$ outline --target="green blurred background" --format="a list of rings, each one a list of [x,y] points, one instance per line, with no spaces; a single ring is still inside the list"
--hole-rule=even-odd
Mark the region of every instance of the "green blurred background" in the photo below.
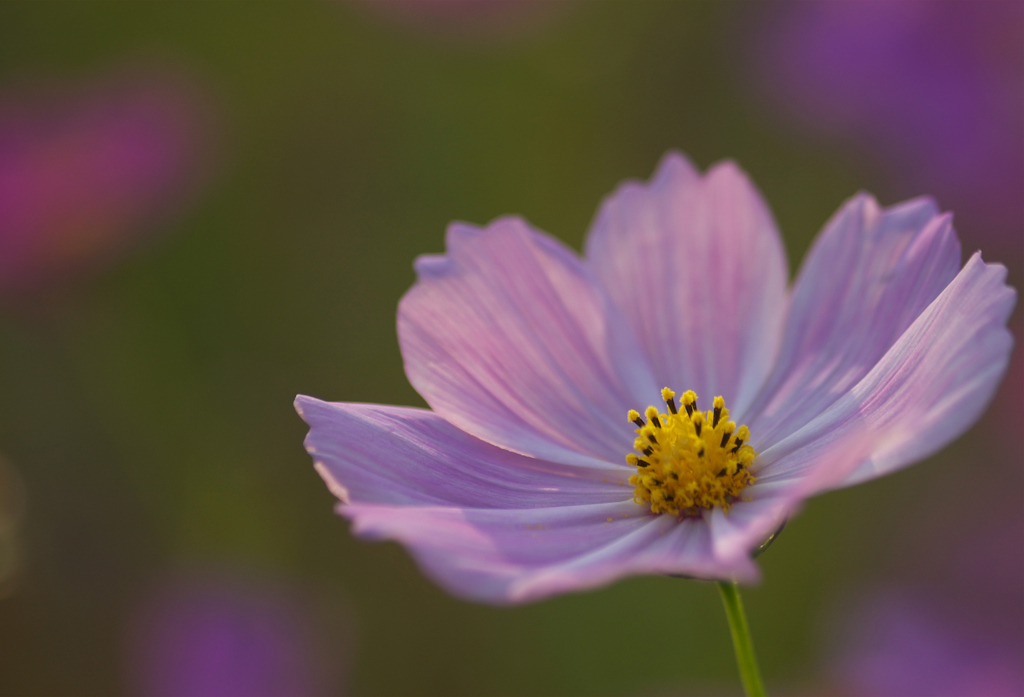
[[[76,79],[135,62],[161,61],[199,77],[217,114],[217,163],[207,188],[158,240],[107,270],[59,292],[5,306],[0,317],[0,450],[23,480],[27,507],[19,531],[21,567],[9,597],[0,600],[0,692],[7,695],[132,693],[132,618],[153,588],[174,575],[214,573],[289,590],[308,610],[333,673],[322,690],[360,694],[730,694],[739,691],[728,633],[714,585],[677,579],[641,578],[520,608],[496,609],[457,601],[426,580],[400,546],[355,541],[301,446],[306,428],[290,406],[297,392],[332,400],[425,405],[405,379],[394,329],[396,303],[414,279],[411,263],[417,254],[442,251],[444,226],[453,219],[480,223],[513,212],[579,249],[598,202],[624,178],[647,178],[666,149],[681,148],[701,167],[734,157],[760,186],[779,222],[794,270],[821,224],[854,191],[868,189],[889,205],[905,194],[855,148],[788,128],[755,97],[743,68],[744,32],[758,21],[753,4],[688,2],[568,3],[536,10],[514,31],[442,30],[360,3],[5,3],[0,6],[0,80]],[[965,485],[965,467],[983,463],[999,471],[1000,488],[1020,492],[1024,481],[1018,455],[1006,452],[979,428],[930,461],[879,481],[814,499],[762,559],[765,581],[745,596],[766,679],[778,693],[825,690],[823,644],[847,599],[879,582],[926,583],[943,572],[940,538],[954,536],[960,511],[984,516],[993,493]],[[966,251],[973,250],[970,219],[957,218]],[[1001,505],[1020,519],[1020,496]],[[1019,279],[1018,259],[1005,260]]]

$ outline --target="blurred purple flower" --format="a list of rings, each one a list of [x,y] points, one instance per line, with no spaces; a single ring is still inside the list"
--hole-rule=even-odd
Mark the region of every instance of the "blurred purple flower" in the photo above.
[[[523,602],[604,584],[628,574],[654,573],[755,580],[759,573],[749,554],[810,495],[891,473],[935,452],[965,431],[984,411],[1005,369],[1013,342],[1005,326],[1016,296],[1004,283],[1006,270],[975,255],[960,269],[961,249],[949,217],[925,197],[884,209],[866,193],[853,197],[827,222],[790,290],[783,244],[766,204],[740,168],[727,161],[701,175],[684,156],[666,155],[650,183],[627,182],[603,203],[587,239],[585,259],[517,218],[501,218],[483,229],[459,223],[449,226],[446,256],[426,255],[415,262],[419,280],[399,303],[398,332],[407,376],[434,411],[297,398],[295,407],[311,427],[305,446],[357,535],[406,543],[427,573],[455,594],[492,603]],[[714,410],[697,411],[693,393],[714,401]],[[664,408],[628,413],[663,399]],[[687,390],[678,402],[665,385]]]
[[[169,577],[147,597],[132,618],[126,644],[128,693],[154,697],[286,697],[341,693],[347,668],[349,639],[341,610],[323,605],[292,587],[253,579],[237,573],[192,573]]]
[[[901,190],[931,190],[951,205],[985,244],[1019,249],[1024,240],[1024,210],[1020,198],[1024,183],[1024,5],[1016,0],[1001,2],[934,2],[928,1],[870,2],[835,0],[827,2],[775,2],[758,15],[748,53],[750,70],[765,98],[804,127],[846,138],[878,159]]]
[[[103,81],[56,89],[37,87],[0,94],[0,292],[27,291],[106,265],[160,227],[187,203],[207,174],[210,141],[208,109],[197,87],[180,74],[163,69],[107,77]]]
[[[1017,697],[1024,695],[1024,659],[1021,654],[1020,636],[1006,636],[1005,628],[987,626],[958,615],[956,604],[928,602],[916,594],[888,592],[876,594],[851,610],[844,643],[831,667],[832,679],[848,693],[862,697]]]

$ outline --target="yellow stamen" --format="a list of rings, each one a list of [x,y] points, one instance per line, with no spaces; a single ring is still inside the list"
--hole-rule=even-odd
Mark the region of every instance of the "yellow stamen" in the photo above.
[[[740,496],[740,492],[756,480],[749,469],[757,454],[748,443],[750,433],[747,427],[729,420],[729,412],[721,396],[714,398],[713,409],[705,413],[696,410],[697,395],[692,391],[685,392],[681,398],[682,412],[677,411],[674,392],[666,387],[661,393],[670,413],[662,415],[653,405],[645,409],[646,423],[634,409],[628,412],[628,419],[637,425],[634,447],[640,455],[631,453],[626,456],[627,464],[637,468],[637,474],[629,478],[629,483],[634,487],[634,500],[641,504],[650,504],[651,512],[687,516],[699,516],[702,510],[720,507],[726,511]]]

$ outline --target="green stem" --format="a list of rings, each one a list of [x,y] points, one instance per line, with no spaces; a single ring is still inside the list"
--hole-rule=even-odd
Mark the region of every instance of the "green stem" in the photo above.
[[[725,608],[730,629],[740,675],[747,697],[766,697],[767,693],[764,688],[757,662],[748,625],[736,583],[723,581],[717,583]]]

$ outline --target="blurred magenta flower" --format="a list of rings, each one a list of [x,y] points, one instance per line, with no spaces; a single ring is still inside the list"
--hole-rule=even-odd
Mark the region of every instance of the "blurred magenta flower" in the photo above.
[[[1018,697],[1024,693],[1024,664],[1020,652],[1020,637],[1007,637],[1004,633],[957,616],[955,604],[936,604],[922,599],[919,593],[889,592],[875,594],[852,609],[845,644],[835,658],[831,669],[835,682],[851,694],[861,697]]]
[[[626,182],[601,205],[582,258],[518,218],[501,218],[483,229],[456,222],[447,231],[447,255],[417,259],[418,282],[399,303],[398,333],[408,379],[434,410],[327,402],[299,395],[295,407],[312,428],[305,442],[318,470],[360,536],[404,542],[428,574],[458,596],[494,603],[522,602],[600,585],[630,574],[654,573],[752,581],[759,576],[750,554],[810,495],[888,474],[936,451],[967,429],[981,414],[1001,379],[1013,343],[1005,324],[1016,299],[1001,265],[986,264],[976,252],[964,266],[951,218],[925,197],[883,209],[866,193],[853,197],[827,222],[790,290],[781,237],[761,196],[738,166],[726,161],[702,175],[682,155],[668,154],[649,184]],[[696,408],[696,396],[715,399],[705,413]]]
[[[749,69],[765,99],[805,129],[840,137],[877,159],[897,186],[933,191],[972,223],[971,237],[1006,250],[1021,248],[1024,213],[1019,199],[1024,186],[1024,64],[1020,53],[1024,40],[1024,3],[1013,0],[1002,2],[934,2],[930,1],[868,2],[838,0],[827,2],[772,3],[769,12],[760,13],[746,40]]]
[[[206,177],[209,160],[209,111],[197,87],[180,74],[162,69],[114,76],[71,88],[10,91],[0,97],[0,293],[28,291],[108,264],[144,238],[151,235],[186,204]]]
[[[326,607],[292,586],[250,577],[237,572],[205,572],[178,573],[165,578],[145,597],[132,618],[126,641],[126,663],[129,693],[154,697],[292,697],[296,695],[338,694],[342,691],[347,667],[350,638],[338,608]]]

